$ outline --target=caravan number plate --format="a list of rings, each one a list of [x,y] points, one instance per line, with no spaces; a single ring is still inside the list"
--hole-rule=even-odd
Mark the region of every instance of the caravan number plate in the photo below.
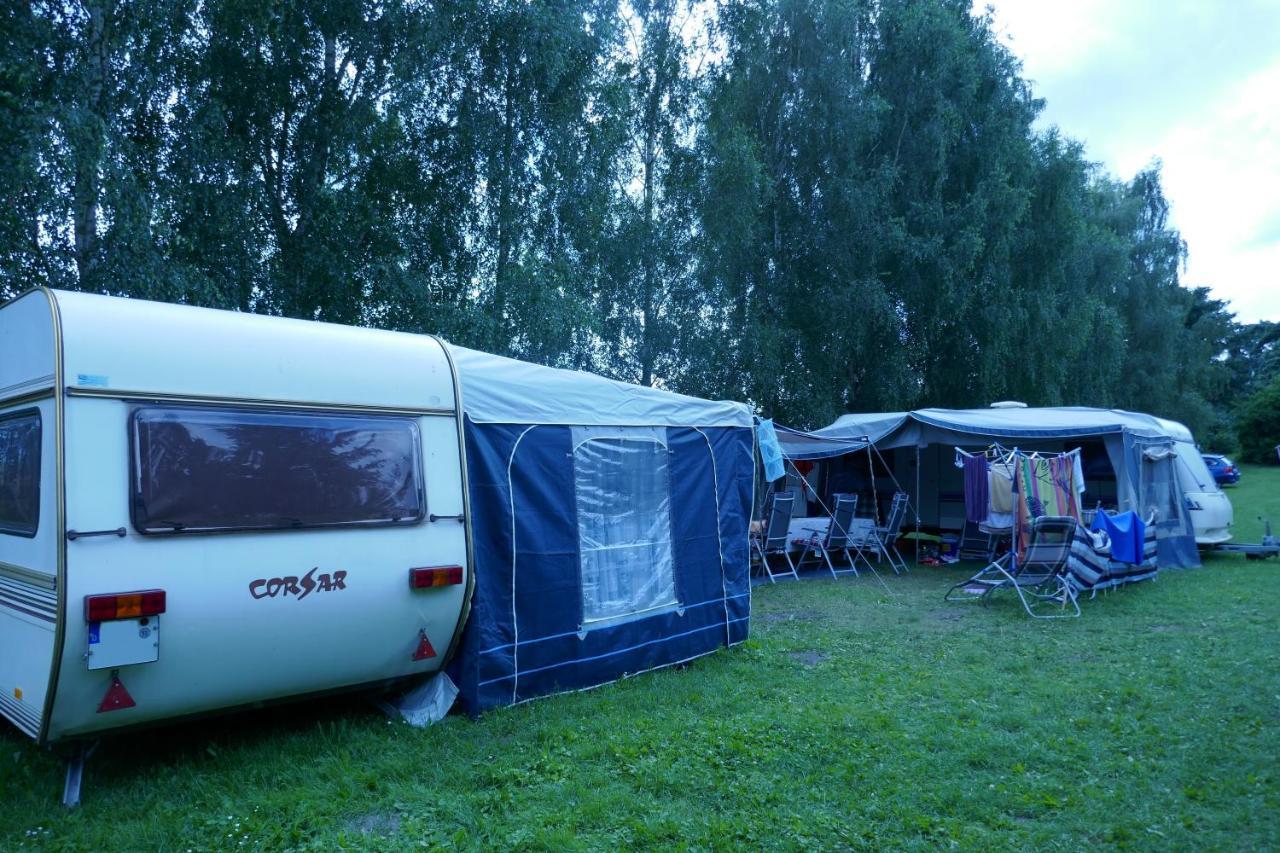
[[[88,670],[97,670],[150,662],[158,660],[159,616],[88,623],[87,660]]]

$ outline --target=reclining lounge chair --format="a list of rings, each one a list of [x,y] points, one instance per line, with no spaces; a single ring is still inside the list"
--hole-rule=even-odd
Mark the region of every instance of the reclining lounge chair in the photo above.
[[[1043,516],[1033,520],[1027,550],[1020,560],[1014,552],[1004,555],[970,578],[954,585],[943,597],[948,601],[987,601],[997,589],[1011,589],[1015,591],[1027,613],[1034,618],[1076,617],[1080,615],[1075,588],[1067,577],[1066,571],[1077,526],[1076,519],[1066,516]]]

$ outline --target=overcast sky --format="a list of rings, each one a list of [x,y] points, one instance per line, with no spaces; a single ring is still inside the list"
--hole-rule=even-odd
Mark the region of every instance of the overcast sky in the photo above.
[[[1188,245],[1188,266],[1182,281],[1189,286],[1209,285],[1218,297],[1229,300],[1240,321],[1280,320],[1280,0],[975,0],[975,10],[994,7],[997,30],[1020,58],[1037,95],[1048,101],[1040,121],[1084,142],[1088,156],[1126,180],[1157,157],[1163,162],[1164,187],[1172,206],[1172,220]]]

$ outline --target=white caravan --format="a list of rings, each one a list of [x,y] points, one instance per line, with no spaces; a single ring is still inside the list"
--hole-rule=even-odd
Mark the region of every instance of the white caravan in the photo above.
[[[42,744],[279,699],[380,684],[439,670],[459,640],[472,586],[459,387],[449,352],[432,337],[39,289],[0,307],[0,713]]]

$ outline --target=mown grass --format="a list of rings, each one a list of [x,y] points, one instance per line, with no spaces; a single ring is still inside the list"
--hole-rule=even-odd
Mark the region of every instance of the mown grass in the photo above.
[[[751,641],[686,667],[491,713],[474,722],[457,716],[425,731],[391,723],[357,699],[323,701],[106,741],[90,761],[83,807],[68,813],[58,805],[63,765],[6,727],[0,737],[0,847],[187,849],[493,847],[850,847],[1079,848],[1092,847],[1262,849],[1280,846],[1280,628],[1280,564],[1219,555],[1200,570],[1164,573],[1159,580],[1086,601],[1081,619],[1033,623],[1011,599],[984,606],[943,604],[940,594],[963,570],[919,568],[883,587],[871,579],[822,580],[757,589]],[[1240,527],[1280,499],[1280,469],[1255,469],[1233,493]]]
[[[1234,505],[1234,541],[1244,543],[1259,543],[1264,533],[1264,520],[1269,519],[1272,523],[1273,534],[1280,536],[1280,466],[1243,465],[1241,469],[1242,473],[1241,480],[1237,485],[1224,488]]]

